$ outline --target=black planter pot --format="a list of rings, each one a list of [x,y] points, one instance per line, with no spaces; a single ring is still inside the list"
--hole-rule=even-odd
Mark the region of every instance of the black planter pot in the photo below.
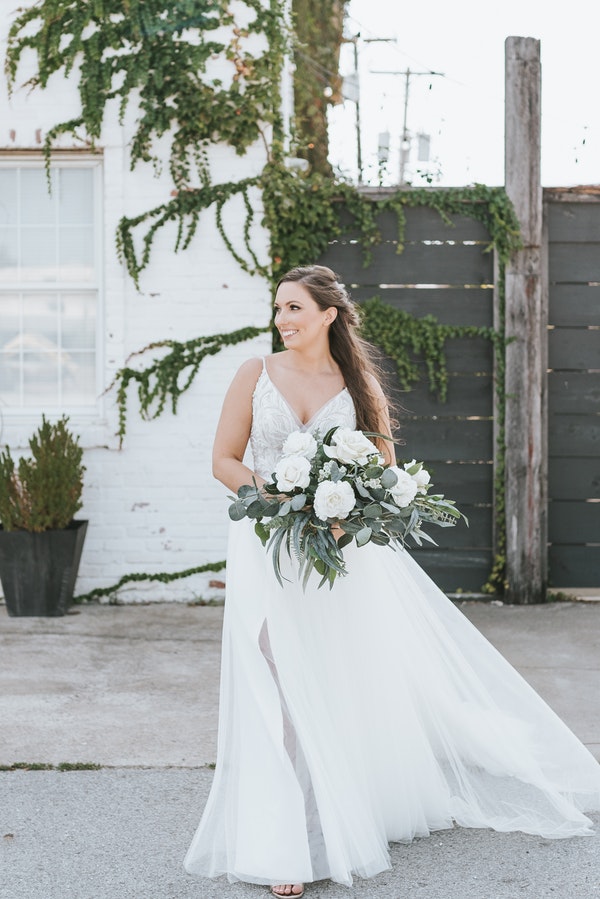
[[[73,520],[67,528],[37,533],[22,531],[4,531],[0,526],[0,577],[7,609],[9,616],[37,616],[52,617],[63,616],[71,604],[88,522]]]

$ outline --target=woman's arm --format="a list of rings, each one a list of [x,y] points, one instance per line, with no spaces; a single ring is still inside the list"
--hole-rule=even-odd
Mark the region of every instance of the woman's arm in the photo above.
[[[244,363],[237,372],[225,396],[213,446],[212,467],[214,477],[235,493],[243,484],[253,484],[253,478],[260,487],[264,483],[264,479],[256,476],[252,470],[242,463],[250,435],[252,420],[252,397],[261,369],[262,364],[260,359],[251,359]]]

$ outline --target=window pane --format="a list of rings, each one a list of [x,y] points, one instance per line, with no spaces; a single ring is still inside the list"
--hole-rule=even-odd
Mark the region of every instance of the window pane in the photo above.
[[[21,281],[56,281],[57,277],[56,260],[56,231],[51,227],[43,228],[33,227],[21,229]]]
[[[6,353],[0,353],[0,405],[4,407],[9,406],[21,406],[20,387],[20,355],[18,352]]]
[[[78,227],[62,227],[59,231],[59,279],[69,281],[90,281],[93,276],[94,249],[93,238],[93,229],[89,226],[80,226]]]
[[[70,353],[62,352],[61,357],[62,389],[62,402],[67,405],[92,405],[97,399],[95,353]]]
[[[20,326],[20,298],[18,294],[0,294],[0,351],[16,350],[20,348],[21,335]]]
[[[30,294],[24,294],[23,301],[23,349],[30,351],[40,351],[53,350],[58,347],[58,300],[55,294],[44,295]]]
[[[95,169],[82,165],[52,167],[52,189],[49,193],[43,164],[0,168],[0,408],[95,406],[100,388],[97,373],[97,291],[91,287],[96,277],[97,254],[94,203],[96,199]],[[78,289],[74,283],[83,281],[90,285]]]
[[[23,356],[23,406],[38,406],[46,403],[54,405],[58,403],[58,352],[35,353],[25,352]]]
[[[18,236],[16,228],[0,227],[0,281],[18,281]]]
[[[8,169],[0,169],[0,225],[12,224],[16,224],[17,220],[17,171]]]
[[[21,224],[28,225],[55,224],[56,192],[54,171],[52,172],[53,188],[52,194],[49,193],[45,172],[43,168],[29,169],[22,168],[20,172],[21,194]]]
[[[93,221],[93,170],[87,169],[64,168],[58,171],[59,189],[59,222],[64,225],[75,224],[86,224],[91,225]]]
[[[61,319],[62,347],[68,349],[94,349],[96,340],[96,294],[88,293],[86,294],[64,294],[61,299]]]

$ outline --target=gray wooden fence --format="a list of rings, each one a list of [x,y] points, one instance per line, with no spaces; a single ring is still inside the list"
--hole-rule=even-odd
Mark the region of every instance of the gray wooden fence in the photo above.
[[[550,320],[548,333],[549,455],[549,581],[551,588],[600,585],[600,197],[545,191]],[[457,500],[471,524],[434,532],[439,548],[412,550],[418,560],[444,590],[481,590],[493,562],[493,350],[489,340],[463,337],[446,343],[450,379],[447,402],[442,403],[429,392],[425,370],[419,383],[408,393],[401,392],[392,373],[389,380],[394,400],[401,405],[401,458],[424,460],[439,491]],[[466,216],[452,216],[452,226],[446,225],[435,211],[423,207],[408,209],[404,252],[397,254],[397,219],[389,212],[378,217],[382,239],[368,268],[363,267],[359,236],[349,221],[341,237],[332,242],[320,262],[335,269],[358,303],[377,295],[386,303],[420,317],[431,314],[444,324],[492,326],[494,315],[493,255],[483,252],[491,239],[482,225]],[[391,360],[385,368],[393,373]]]
[[[469,518],[470,526],[430,530],[440,548],[413,550],[420,563],[444,590],[480,590],[488,575],[492,564],[493,422],[493,353],[491,343],[481,337],[448,340],[447,356],[450,379],[447,401],[442,403],[430,393],[425,375],[409,394],[400,392],[396,378],[389,379],[394,400],[402,406],[400,435],[406,444],[397,451],[402,458],[424,460],[438,491],[459,501],[460,507]],[[350,224],[341,237],[332,243],[319,263],[333,267],[358,303],[376,295],[392,306],[421,317],[432,313],[443,324],[492,326],[493,320],[493,255],[484,251],[490,240],[485,227],[467,216],[452,216],[452,226],[445,224],[437,212],[424,207],[406,210],[407,220],[403,254],[397,254],[398,223],[393,213],[382,213],[378,220],[382,241],[375,248],[372,264],[364,268],[357,234]]]
[[[549,411],[548,453],[549,459],[549,582],[553,587],[600,586],[600,194],[583,191],[547,191],[545,201],[548,243],[549,319],[548,395]]]

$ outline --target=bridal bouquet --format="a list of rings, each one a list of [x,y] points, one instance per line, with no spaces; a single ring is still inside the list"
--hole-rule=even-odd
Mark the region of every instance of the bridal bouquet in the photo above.
[[[291,432],[283,446],[283,453],[270,480],[260,488],[256,484],[241,486],[229,509],[230,518],[235,521],[247,518],[255,520],[255,532],[271,552],[276,577],[281,585],[280,553],[282,546],[298,560],[300,577],[304,588],[313,569],[321,576],[320,587],[327,582],[331,588],[337,576],[347,574],[342,550],[354,540],[359,547],[371,542],[383,546],[402,545],[410,538],[420,546],[423,540],[436,543],[422,528],[425,522],[445,527],[454,525],[461,518],[466,519],[451,500],[430,493],[430,476],[421,463],[413,460],[402,467],[385,465],[377,446],[368,438],[379,435],[338,427],[332,429],[323,437],[300,431]],[[332,529],[335,525],[343,532],[337,541]]]

